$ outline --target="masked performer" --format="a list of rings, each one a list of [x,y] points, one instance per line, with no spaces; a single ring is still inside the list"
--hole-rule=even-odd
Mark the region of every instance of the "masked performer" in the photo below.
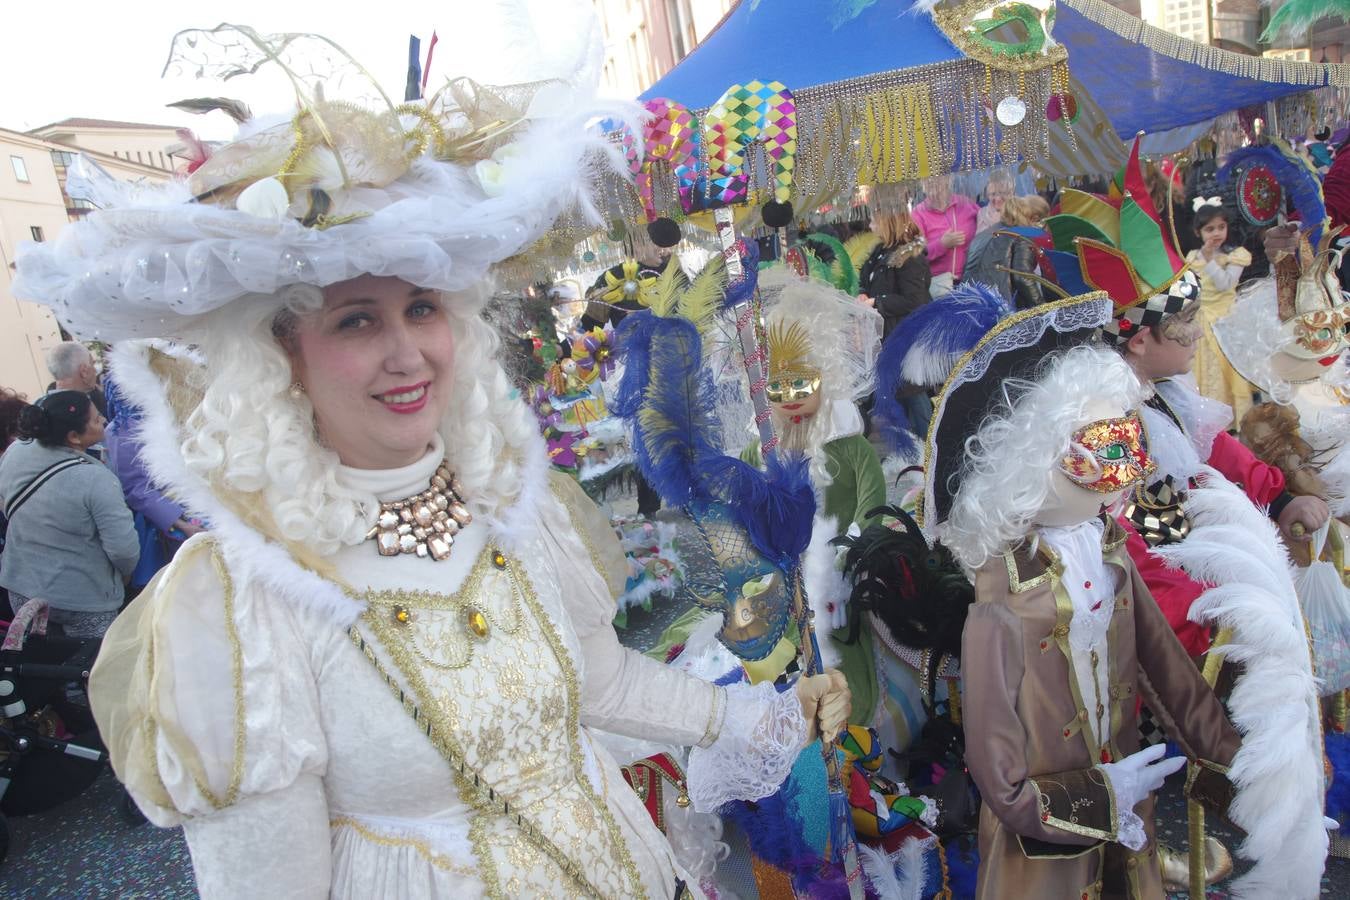
[[[1330,232],[1323,232],[1320,246],[1314,247],[1311,229],[1293,250],[1273,253],[1274,277],[1256,282],[1243,292],[1232,314],[1214,325],[1220,348],[1233,366],[1274,401],[1255,408],[1242,422],[1243,439],[1264,459],[1282,469],[1292,492],[1333,500],[1337,516],[1345,515],[1350,462],[1341,452],[1350,433],[1350,410],[1345,404],[1349,382],[1343,357],[1347,345],[1345,329],[1350,317],[1335,270],[1336,255],[1330,251]]]
[[[1261,461],[1225,430],[1233,418],[1230,408],[1199,395],[1186,376],[1192,366],[1202,333],[1197,275],[1189,269],[1154,208],[1140,172],[1137,140],[1121,178],[1122,194],[1109,200],[1070,190],[1064,192],[1061,213],[1046,220],[1056,248],[1049,255],[1061,286],[1073,293],[1091,287],[1107,291],[1116,307],[1102,330],[1102,340],[1119,351],[1137,377],[1156,392],[1141,407],[1149,451],[1158,469],[1133,489],[1125,511],[1129,553],[1183,645],[1192,656],[1203,654],[1210,644],[1210,633],[1187,616],[1203,587],[1183,572],[1168,567],[1150,549],[1181,541],[1189,531],[1184,504],[1186,489],[1205,464],[1244,490],[1253,503],[1266,509],[1288,539],[1298,525],[1312,532],[1327,518],[1326,504],[1316,498],[1291,496],[1278,469]]]
[[[961,658],[967,766],[981,793],[979,897],[1163,897],[1152,837],[1152,793],[1184,760],[1160,761],[1162,748],[1141,751],[1135,703],[1141,694],[1177,725],[1177,739],[1187,756],[1208,761],[1194,793],[1212,797],[1240,742],[1216,699],[1169,629],[1124,548],[1124,532],[1104,511],[1153,468],[1142,444],[1143,428],[1137,410],[1146,392],[1117,354],[1085,343],[1112,312],[1110,300],[1100,294],[1056,302],[1005,318],[956,366],[940,395],[928,437],[923,526],[973,572],[976,598],[966,620]]]
[[[203,162],[186,182],[155,188],[122,185],[85,163],[71,169],[71,188],[100,207],[54,242],[26,247],[19,262],[18,295],[50,304],[75,334],[126,342],[115,368],[127,395],[145,410],[145,453],[155,478],[212,528],[192,539],[111,629],[92,680],[93,705],[119,777],[155,824],[183,825],[202,896],[669,896],[699,895],[612,758],[591,736],[596,728],[696,747],[689,763],[690,787],[735,778],[741,796],[772,792],[789,769],[819,712],[835,730],[848,705],[815,677],[780,695],[769,686],[723,688],[692,679],[620,647],[611,625],[618,583],[606,582],[609,528],[566,478],[549,479],[545,452],[528,410],[493,357],[497,341],[480,317],[492,265],[523,252],[568,208],[589,208],[586,177],[607,154],[582,82],[554,95],[569,105],[530,115],[531,88],[493,89],[458,80],[426,103],[372,111],[306,94],[295,117],[254,127]],[[180,35],[175,58],[200,66],[194,54],[218,40],[280,64],[312,37],[223,28]],[[198,356],[135,344],[148,336],[194,343]]]

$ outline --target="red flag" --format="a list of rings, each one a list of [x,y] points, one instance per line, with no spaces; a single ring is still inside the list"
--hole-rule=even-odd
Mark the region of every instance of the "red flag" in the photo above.
[[[438,39],[436,32],[434,31],[429,44],[426,62],[423,68],[421,87],[423,95],[425,94],[434,49]]]

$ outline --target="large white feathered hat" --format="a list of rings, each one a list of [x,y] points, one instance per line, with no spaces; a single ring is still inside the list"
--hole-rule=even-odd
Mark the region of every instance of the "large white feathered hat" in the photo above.
[[[189,332],[195,319],[249,293],[270,293],[295,282],[323,286],[368,273],[397,276],[425,288],[460,291],[483,279],[493,266],[527,250],[561,218],[599,223],[592,199],[602,174],[626,167],[623,157],[605,138],[599,121],[628,118],[628,106],[595,101],[595,65],[579,65],[573,78],[491,88],[464,78],[453,80],[429,99],[395,105],[354,61],[328,40],[304,34],[262,35],[245,27],[224,25],[213,30],[179,33],[169,63],[221,78],[279,65],[298,88],[295,114],[268,122],[246,121],[236,140],[216,150],[184,180],[156,186],[118,182],[86,158],[70,167],[66,193],[98,207],[50,242],[20,247],[14,295],[50,306],[70,331],[86,339],[173,337]],[[296,72],[305,49],[317,50],[339,70],[318,88]],[[590,54],[600,47],[598,29],[591,22]],[[357,83],[357,103],[324,94],[350,93]]]

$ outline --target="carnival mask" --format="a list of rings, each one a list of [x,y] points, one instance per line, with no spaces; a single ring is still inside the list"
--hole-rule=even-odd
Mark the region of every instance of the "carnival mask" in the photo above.
[[[1278,309],[1285,341],[1272,360],[1272,366],[1278,374],[1292,381],[1312,380],[1321,374],[1321,370],[1335,362],[1347,346],[1345,330],[1350,321],[1350,307],[1346,306],[1335,272],[1341,253],[1331,249],[1331,242],[1337,232],[1327,228],[1316,251],[1305,234],[1300,237],[1298,255],[1288,254],[1277,259],[1274,265]]]
[[[1071,451],[1061,460],[1061,468],[1067,477],[1080,486],[1095,492],[1106,494],[1119,492],[1142,480],[1157,469],[1142,445],[1143,426],[1135,411],[1124,416],[1096,421],[1081,428],[1072,437]]]
[[[720,641],[737,657],[749,661],[761,660],[771,653],[784,635],[790,618],[791,602],[788,576],[755,548],[745,530],[735,520],[729,507],[719,503],[695,503],[689,510],[703,539],[695,544],[685,556],[686,572],[684,588],[689,598],[702,607],[723,614],[723,625],[718,635]]]
[[[806,328],[799,322],[786,323],[780,320],[769,328],[766,342],[769,362],[766,395],[771,404],[779,405],[803,403],[819,391],[821,383],[821,371],[810,362],[811,342]]]
[[[821,380],[819,375],[812,376],[799,373],[796,377],[772,379],[768,381],[766,388],[766,395],[771,403],[780,404],[799,403],[809,398],[819,390]]]

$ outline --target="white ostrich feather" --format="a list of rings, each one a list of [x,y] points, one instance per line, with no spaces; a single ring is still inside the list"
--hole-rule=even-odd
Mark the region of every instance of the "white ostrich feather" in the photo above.
[[[1329,841],[1322,822],[1324,783],[1319,706],[1306,633],[1295,589],[1291,564],[1272,522],[1246,495],[1211,468],[1202,469],[1201,486],[1188,492],[1186,509],[1194,527],[1185,541],[1155,551],[1170,564],[1184,569],[1195,581],[1214,585],[1191,606],[1190,619],[1232,629],[1232,637],[1222,652],[1243,667],[1228,703],[1233,721],[1244,740],[1229,770],[1237,792],[1228,814],[1248,834],[1238,851],[1256,865],[1232,885],[1234,898],[1284,898],[1302,900],[1318,897]]]

